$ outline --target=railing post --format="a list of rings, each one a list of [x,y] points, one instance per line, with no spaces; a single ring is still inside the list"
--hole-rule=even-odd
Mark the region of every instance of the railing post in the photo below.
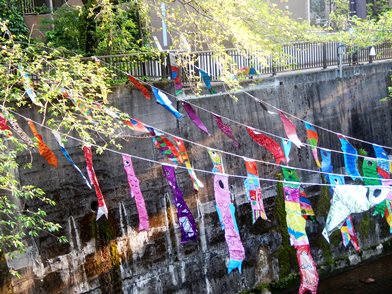
[[[148,61],[144,60],[141,63],[142,67],[141,65],[141,77],[142,75],[141,79],[146,82],[147,80],[146,62]]]
[[[323,65],[323,69],[326,69],[327,67],[327,43],[324,42],[322,48],[322,53]]]
[[[271,71],[272,76],[274,76],[278,73],[277,72],[275,61],[273,56],[271,55],[271,67],[272,73]]]
[[[171,55],[168,51],[166,57],[167,69],[168,69],[166,73],[167,74],[167,78],[168,76],[171,80],[172,76],[172,72],[171,61],[171,56],[169,55]]]
[[[159,57],[161,68],[161,76],[165,78],[167,78],[167,72],[168,74],[167,65],[165,64],[166,62],[165,53],[163,52],[161,53],[160,54],[160,59]]]

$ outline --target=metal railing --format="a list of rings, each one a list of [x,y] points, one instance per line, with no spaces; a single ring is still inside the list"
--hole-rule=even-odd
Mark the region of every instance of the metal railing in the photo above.
[[[338,51],[339,43],[332,42],[324,43],[313,43],[303,42],[283,46],[281,50],[272,56],[266,56],[259,52],[252,52],[244,50],[234,49],[226,49],[224,54],[217,54],[211,51],[204,51],[187,53],[179,52],[162,53],[157,55],[149,55],[142,53],[103,56],[97,57],[107,63],[116,73],[120,74],[119,69],[139,78],[152,80],[169,78],[171,75],[170,61],[180,64],[181,68],[183,83],[193,82],[188,78],[200,68],[209,73],[211,76],[212,81],[220,81],[222,74],[221,66],[223,58],[229,57],[232,72],[240,71],[252,67],[261,75],[275,75],[276,73],[316,68],[326,68],[332,66],[337,66],[339,61]],[[345,65],[354,65],[360,63],[366,63],[375,60],[392,59],[392,43],[387,43],[375,46],[376,56],[372,57],[369,56],[370,48],[345,48],[341,51],[342,57],[342,63]]]
[[[98,56],[99,59],[102,60],[105,65],[112,69],[115,74],[119,77],[124,76],[124,72],[144,80],[153,80],[166,79],[170,78],[171,74],[170,68],[168,65],[170,64],[169,59],[169,55],[163,53],[159,54],[139,53],[132,53],[130,54],[110,55],[102,56]]]
[[[17,3],[18,6],[20,10],[23,14],[30,14],[35,13],[35,4],[34,0],[18,0]]]

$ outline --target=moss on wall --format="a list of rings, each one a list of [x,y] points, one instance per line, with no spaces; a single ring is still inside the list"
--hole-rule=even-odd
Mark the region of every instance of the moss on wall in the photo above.
[[[359,231],[360,236],[364,236],[364,237],[368,236],[371,232],[373,232],[375,226],[375,222],[373,217],[369,217],[369,214],[367,213],[365,214],[364,214],[357,227],[358,233]]]
[[[2,251],[0,249],[0,293],[7,293],[11,294],[14,293],[13,288],[11,283],[11,279],[12,277],[9,271],[9,269],[6,262],[5,257]]]
[[[317,217],[321,217],[322,216],[326,217],[330,208],[330,201],[331,199],[330,190],[328,186],[321,186],[320,189],[320,194],[317,200],[317,202],[314,208],[315,214]]]
[[[275,254],[278,259],[279,263],[279,273],[280,277],[284,277],[290,275],[291,269],[296,265],[296,256],[295,251],[289,242],[289,237],[286,219],[286,215],[284,198],[283,185],[282,183],[277,183],[276,188],[277,196],[276,194],[275,203],[274,217],[278,222],[277,229],[282,237],[282,241]],[[281,175],[280,173],[276,175],[276,179],[283,179],[282,173]]]

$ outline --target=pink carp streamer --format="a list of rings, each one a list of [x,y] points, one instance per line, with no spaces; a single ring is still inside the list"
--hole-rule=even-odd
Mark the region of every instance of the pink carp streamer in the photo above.
[[[102,193],[93,167],[92,154],[91,146],[83,146],[84,156],[85,157],[87,170],[90,181],[92,184],[94,186],[98,202],[98,208],[96,220],[97,220],[103,215],[105,215],[107,219],[108,217],[108,210]]]
[[[245,257],[245,251],[241,240],[237,223],[235,217],[235,208],[231,200],[228,182],[228,176],[223,174],[214,174],[214,194],[215,196],[217,213],[225,233],[225,239],[229,249],[229,254],[230,256],[228,266],[228,273],[237,268],[241,274],[242,267],[242,263]],[[209,150],[209,153],[214,165],[213,172],[219,173],[224,171],[223,165],[220,156],[217,152]]]
[[[149,220],[147,211],[144,199],[139,184],[139,180],[136,176],[133,166],[132,159],[129,155],[122,155],[123,163],[125,172],[127,176],[128,183],[130,188],[131,196],[135,199],[139,220],[139,231],[149,231]]]
[[[303,144],[298,137],[296,130],[296,126],[290,121],[284,113],[280,112],[279,111],[279,115],[281,120],[283,124],[284,129],[289,140],[293,143],[299,148],[300,148],[304,145]]]

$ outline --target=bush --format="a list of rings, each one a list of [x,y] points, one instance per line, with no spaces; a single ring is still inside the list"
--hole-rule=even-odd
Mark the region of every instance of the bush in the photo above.
[[[13,34],[16,39],[24,39],[28,32],[22,13],[16,5],[16,1],[0,0],[0,22],[7,22],[7,27],[11,34]]]

